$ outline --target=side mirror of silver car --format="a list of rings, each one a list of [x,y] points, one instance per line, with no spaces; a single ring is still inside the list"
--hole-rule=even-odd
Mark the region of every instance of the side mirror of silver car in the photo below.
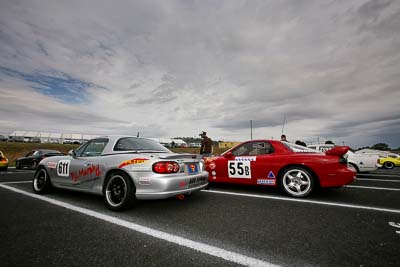
[[[69,151],[68,154],[69,155],[73,157],[76,157],[75,149],[74,151],[73,149]]]

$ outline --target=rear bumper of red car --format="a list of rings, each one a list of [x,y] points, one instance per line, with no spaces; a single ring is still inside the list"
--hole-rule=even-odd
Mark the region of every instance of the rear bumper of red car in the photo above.
[[[347,168],[342,168],[328,173],[327,173],[322,177],[320,177],[320,183],[321,187],[336,187],[346,185],[352,183],[356,178],[356,173],[354,170]]]

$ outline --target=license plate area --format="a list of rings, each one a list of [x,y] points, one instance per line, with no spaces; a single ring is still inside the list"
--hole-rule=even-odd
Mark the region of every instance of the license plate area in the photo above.
[[[199,167],[197,163],[187,163],[188,174],[195,174],[199,173]]]
[[[189,183],[189,187],[193,187],[203,184],[207,183],[206,182],[207,177],[203,177],[205,176],[201,177],[196,177],[190,178]]]

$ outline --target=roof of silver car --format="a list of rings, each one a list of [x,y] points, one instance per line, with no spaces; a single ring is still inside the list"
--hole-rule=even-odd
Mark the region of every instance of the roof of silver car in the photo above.
[[[100,139],[105,138],[109,139],[109,141],[101,154],[123,153],[126,153],[126,151],[122,151],[118,152],[114,151],[114,148],[117,142],[120,138],[132,138],[143,139],[157,143],[159,142],[146,138],[133,136],[127,135],[103,135],[105,136],[100,136],[97,138],[93,138],[96,139]]]

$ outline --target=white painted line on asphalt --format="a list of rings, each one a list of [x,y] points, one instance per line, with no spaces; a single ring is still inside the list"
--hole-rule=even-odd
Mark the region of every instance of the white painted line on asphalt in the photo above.
[[[362,186],[346,185],[346,188],[355,188],[366,189],[379,190],[396,191],[400,191],[400,188],[388,188],[376,187]]]
[[[367,206],[355,205],[340,203],[329,202],[313,200],[300,199],[274,196],[259,195],[240,193],[230,192],[226,191],[208,190],[202,190],[202,192],[211,193],[239,196],[258,198],[271,199],[276,200],[280,200],[292,202],[296,202],[307,203],[324,205],[331,206],[342,207],[360,209],[370,210],[377,211],[395,213],[399,213],[400,215],[400,209],[392,209],[375,207]]]
[[[369,176],[376,177],[374,176],[379,177],[379,176],[386,177],[396,177],[400,178],[400,175],[396,174],[398,175],[394,174],[359,174],[356,176]]]
[[[400,184],[400,180],[393,180],[383,179],[379,179],[363,178],[357,178],[356,181],[371,181],[386,182],[399,182]]]
[[[400,228],[400,223],[390,222],[389,221],[389,225],[396,228]],[[400,231],[395,230],[397,231],[395,231],[396,234],[400,234]]]
[[[13,182],[6,182],[0,183],[1,184],[17,184],[28,183],[32,183],[32,181],[17,181]]]
[[[6,185],[0,184],[2,188],[37,199],[74,211],[117,225],[160,239],[182,246],[187,247],[200,252],[224,259],[224,260],[247,266],[279,266],[259,259],[249,257],[241,254],[223,249],[210,245],[194,241],[178,236],[133,223],[84,208],[76,206],[44,196],[31,193]]]

